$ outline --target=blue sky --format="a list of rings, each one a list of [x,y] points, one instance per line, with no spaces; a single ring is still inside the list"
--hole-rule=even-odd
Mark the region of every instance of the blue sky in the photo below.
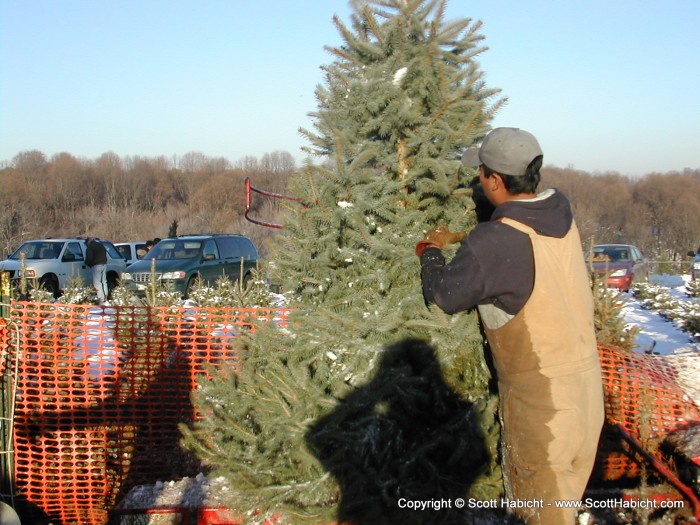
[[[121,156],[175,157],[194,151],[235,161],[283,149],[301,161],[304,140],[296,130],[312,125],[307,114],[317,108],[313,90],[322,80],[320,66],[333,61],[323,47],[342,43],[331,18],[337,14],[347,23],[351,10],[347,0],[0,0],[0,163],[9,161],[19,152],[36,149],[50,156],[64,151],[91,160],[110,150]],[[521,127],[536,134],[545,152],[545,163],[595,172],[614,171],[627,175],[700,168],[700,31],[700,0],[583,0],[576,2],[549,0],[449,0],[448,19],[467,17],[483,21],[482,33],[489,48],[479,59],[489,87],[498,87],[509,100],[492,125]]]

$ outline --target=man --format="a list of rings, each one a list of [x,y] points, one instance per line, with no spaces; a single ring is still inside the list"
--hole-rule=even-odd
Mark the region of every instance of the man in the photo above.
[[[138,259],[143,259],[144,256],[151,250],[154,245],[154,241],[150,240],[149,240],[145,242],[144,247],[137,250],[137,255]]]
[[[495,209],[489,221],[480,224],[466,237],[441,227],[431,230],[415,249],[420,258],[424,298],[450,314],[477,306],[497,372],[503,432],[503,467],[507,498],[530,506],[516,511],[529,525],[574,525],[576,510],[556,508],[555,501],[581,499],[593,466],[604,415],[601,371],[594,332],[593,299],[578,232],[568,200],[555,189],[537,194],[543,155],[535,136],[516,128],[496,128],[486,136],[480,148],[466,151],[461,159],[467,167],[479,167],[479,179],[484,193]],[[461,241],[459,250],[448,264],[440,250],[445,244]]]
[[[102,304],[106,301],[109,293],[106,275],[107,252],[105,247],[97,238],[89,238],[85,241],[87,247],[85,264],[92,269],[93,281],[93,285],[96,289],[99,303]]]

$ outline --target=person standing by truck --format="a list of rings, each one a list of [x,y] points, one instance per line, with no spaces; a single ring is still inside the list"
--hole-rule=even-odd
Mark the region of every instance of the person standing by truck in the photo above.
[[[104,245],[96,238],[89,237],[86,241],[87,250],[85,264],[92,269],[93,283],[97,293],[99,303],[104,304],[108,298],[109,292],[106,274],[107,255],[107,251]]]

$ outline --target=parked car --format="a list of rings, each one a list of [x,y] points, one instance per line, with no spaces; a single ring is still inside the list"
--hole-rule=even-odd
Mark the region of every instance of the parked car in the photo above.
[[[691,270],[691,276],[692,280],[700,280],[700,248],[698,248],[697,252],[689,251],[688,256],[694,258],[693,264]]]
[[[142,260],[130,265],[122,275],[122,284],[131,287],[139,293],[143,293],[155,272],[155,278],[163,282],[170,282],[175,290],[187,297],[197,281],[212,282],[223,276],[235,280],[242,276],[245,282],[249,279],[258,262],[258,252],[254,244],[247,236],[228,234],[217,234],[215,235],[192,235],[163,239],[148,252]],[[152,273],[152,264],[156,267]]]
[[[147,253],[146,246],[146,241],[141,242],[129,242],[115,243],[115,247],[126,261],[128,266],[142,259],[143,256]]]
[[[51,239],[31,240],[24,243],[7,259],[0,263],[0,271],[9,272],[11,281],[15,287],[19,287],[21,276],[22,257],[24,258],[25,268],[24,274],[29,286],[40,286],[49,291],[56,297],[60,296],[71,278],[78,278],[87,283],[92,283],[92,271],[85,263],[86,249],[86,238],[64,238],[62,239]],[[99,240],[107,249],[108,258],[107,267],[107,280],[110,291],[117,286],[119,277],[126,267],[126,262],[111,242],[104,240]]]
[[[634,282],[648,280],[649,265],[647,260],[636,246],[627,244],[605,244],[593,246],[592,259],[589,263],[591,271],[600,277],[606,276],[606,286],[628,292]]]

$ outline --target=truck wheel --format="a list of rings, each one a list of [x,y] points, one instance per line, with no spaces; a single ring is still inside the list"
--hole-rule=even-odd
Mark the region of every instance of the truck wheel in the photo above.
[[[118,275],[112,272],[107,275],[108,294],[111,298],[112,291],[118,286]]]
[[[40,287],[47,291],[51,293],[54,298],[59,298],[59,288],[58,283],[53,277],[45,276],[40,279],[39,284],[40,282]]]
[[[193,289],[198,285],[200,281],[200,277],[197,275],[193,275],[188,281],[185,292],[185,299],[189,298]]]

